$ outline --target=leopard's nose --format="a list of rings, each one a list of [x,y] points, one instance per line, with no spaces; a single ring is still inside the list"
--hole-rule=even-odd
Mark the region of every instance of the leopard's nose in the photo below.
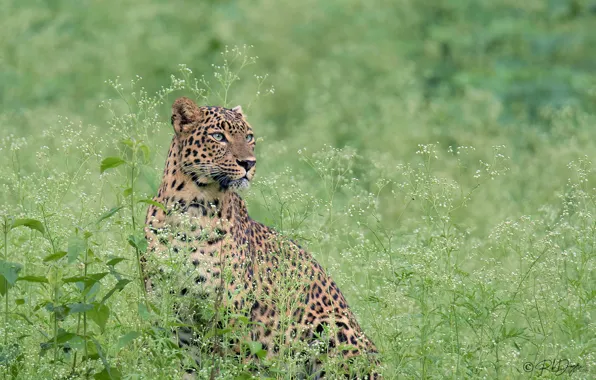
[[[247,172],[256,164],[256,160],[237,160],[238,165],[244,168]]]

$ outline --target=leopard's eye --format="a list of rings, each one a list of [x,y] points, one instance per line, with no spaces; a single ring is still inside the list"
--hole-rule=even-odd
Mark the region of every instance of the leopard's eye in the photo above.
[[[220,142],[225,141],[225,136],[221,133],[214,133],[210,135],[217,141]]]
[[[246,142],[250,143],[251,142],[253,141],[254,137],[254,135],[252,134],[248,134],[246,137]]]

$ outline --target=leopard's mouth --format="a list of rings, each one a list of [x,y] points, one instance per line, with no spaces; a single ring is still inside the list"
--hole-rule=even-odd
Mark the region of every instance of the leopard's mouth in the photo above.
[[[230,189],[231,188],[238,190],[246,189],[250,186],[250,182],[248,178],[246,176],[240,179],[234,180],[233,180],[230,185]]]
[[[219,176],[215,179],[223,190],[232,189],[236,190],[245,189],[249,187],[250,183],[249,179],[246,174],[244,177],[237,179],[232,179],[227,176]]]

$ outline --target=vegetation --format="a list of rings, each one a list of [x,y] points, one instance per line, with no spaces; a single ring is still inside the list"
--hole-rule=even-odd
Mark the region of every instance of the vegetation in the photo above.
[[[201,104],[242,105],[257,136],[258,171],[252,188],[244,195],[252,216],[304,244],[339,284],[365,331],[380,348],[384,378],[594,378],[596,374],[596,179],[594,165],[596,146],[596,32],[596,5],[589,0],[397,1],[365,2],[353,0],[301,1],[135,1],[3,0],[0,4],[0,271],[0,369],[4,378],[178,379],[193,360],[173,343],[169,330],[179,324],[171,311],[178,297],[144,294],[138,258],[145,248],[142,228],[146,207],[157,190],[170,141],[169,108],[176,96],[191,96]],[[293,357],[284,355],[255,364],[212,353],[206,346],[199,350],[198,378],[291,378],[301,371]],[[260,348],[246,341],[248,351],[260,357]],[[178,273],[185,264],[172,259],[172,272]],[[207,340],[236,331],[215,331]]]

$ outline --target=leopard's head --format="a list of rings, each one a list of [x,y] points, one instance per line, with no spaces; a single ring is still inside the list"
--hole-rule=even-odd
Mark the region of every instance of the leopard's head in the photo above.
[[[218,184],[222,190],[247,188],[255,172],[256,159],[254,155],[255,141],[251,126],[247,122],[240,106],[229,109],[221,107],[203,106],[199,107],[190,99],[183,97],[175,101],[172,108],[172,122],[178,142],[179,152],[179,161],[178,165],[181,171],[192,178],[193,182],[199,186],[208,186],[212,184]]]

